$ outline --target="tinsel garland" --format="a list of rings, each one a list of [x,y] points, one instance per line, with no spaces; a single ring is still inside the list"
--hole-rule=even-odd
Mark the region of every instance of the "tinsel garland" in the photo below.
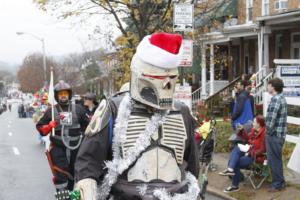
[[[118,176],[128,169],[131,164],[135,162],[137,158],[151,143],[151,136],[156,132],[158,128],[160,123],[164,120],[161,114],[156,113],[152,116],[150,121],[146,125],[145,129],[139,136],[136,141],[135,145],[127,150],[127,155],[125,158],[121,158],[120,148],[126,140],[126,136],[127,124],[130,113],[132,109],[132,105],[131,100],[128,93],[123,99],[120,106],[114,130],[114,136],[112,148],[113,150],[113,161],[107,161],[105,164],[108,171],[103,180],[102,184],[98,190],[97,194],[97,199],[101,200],[105,200],[109,195],[112,185],[117,182]]]
[[[145,184],[141,185],[136,187],[139,193],[139,194],[141,197],[145,196],[146,192],[147,192],[148,186]]]
[[[197,180],[194,175],[189,172],[187,172],[186,175],[186,179],[185,179],[188,185],[188,191],[186,192],[185,193],[172,195],[167,192],[164,188],[160,189],[155,189],[152,194],[160,200],[196,200],[200,191],[199,185]]]
[[[112,147],[113,153],[113,161],[107,161],[105,164],[108,171],[103,180],[102,185],[98,189],[97,194],[97,199],[102,200],[106,200],[111,190],[112,185],[116,183],[118,179],[118,176],[128,169],[130,165],[134,163],[138,157],[151,143],[151,137],[157,130],[159,126],[164,120],[161,114],[155,113],[147,124],[145,130],[141,133],[136,141],[135,145],[127,150],[127,156],[124,158],[121,157],[121,147],[126,140],[126,136],[127,124],[132,108],[132,103],[129,94],[126,94],[122,100],[119,109],[114,129],[114,134]],[[197,179],[189,172],[186,175],[186,180],[189,187],[187,192],[182,194],[178,194],[172,195],[167,192],[164,188],[154,190],[154,196],[161,200],[196,200],[198,195],[200,191]],[[145,195],[147,190],[147,185],[141,185],[138,189],[141,196]]]

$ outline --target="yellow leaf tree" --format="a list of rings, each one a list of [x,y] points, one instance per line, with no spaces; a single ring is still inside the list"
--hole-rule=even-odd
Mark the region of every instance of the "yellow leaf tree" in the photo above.
[[[171,19],[172,15],[172,0],[34,0],[35,3],[39,5],[40,9],[53,14],[59,19],[64,20],[70,18],[78,19],[81,22],[94,15],[109,15],[114,19],[116,26],[120,31],[122,35],[120,36],[114,41],[112,43],[117,50],[118,58],[118,69],[114,70],[121,72],[122,76],[117,77],[118,86],[129,80],[130,73],[129,72],[130,62],[137,45],[146,35],[159,31],[163,31],[172,32],[172,23]]]

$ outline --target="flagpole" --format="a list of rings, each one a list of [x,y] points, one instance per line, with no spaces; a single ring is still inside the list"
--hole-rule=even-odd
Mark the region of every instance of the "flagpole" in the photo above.
[[[51,98],[51,103],[50,101],[51,105],[52,121],[54,121],[55,120],[54,115],[54,95],[53,97],[54,93],[53,78],[53,67],[51,67],[50,78],[49,93],[50,95],[51,93],[51,97],[49,94],[49,98]],[[55,128],[52,128],[52,136],[55,136]],[[51,90],[53,91],[50,91]]]

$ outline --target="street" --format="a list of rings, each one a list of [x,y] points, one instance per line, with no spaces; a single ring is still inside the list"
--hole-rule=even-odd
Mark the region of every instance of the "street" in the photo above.
[[[53,200],[54,188],[52,185],[51,176],[51,172],[48,166],[47,161],[44,155],[44,147],[39,142],[37,133],[31,118],[21,119],[17,118],[17,107],[15,104],[11,112],[6,112],[0,115],[0,125],[1,129],[0,134],[0,175],[1,179],[0,184],[0,200],[15,200],[19,199],[30,200]]]
[[[16,200],[20,199],[29,200],[53,200],[54,188],[51,181],[52,177],[46,158],[44,155],[44,147],[39,143],[37,131],[36,132],[34,124],[30,118],[20,119],[17,116],[17,105],[13,105],[12,112],[6,112],[0,115],[0,125],[1,129],[0,136],[0,175],[1,179],[0,184],[0,200]],[[221,199],[208,194],[206,199],[213,200],[219,200]]]

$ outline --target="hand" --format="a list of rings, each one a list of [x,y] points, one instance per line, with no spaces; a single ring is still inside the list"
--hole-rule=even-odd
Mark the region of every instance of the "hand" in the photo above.
[[[243,125],[239,124],[236,125],[237,130],[239,130],[240,131],[244,129]]]
[[[60,114],[59,117],[62,121],[65,117],[63,114]]]
[[[57,122],[55,121],[50,121],[49,125],[51,128],[52,129],[57,127]]]
[[[75,189],[80,191],[80,196],[81,196],[80,200],[96,200],[97,188],[97,183],[94,179],[88,178],[84,179],[83,179],[76,183],[75,188]]]

